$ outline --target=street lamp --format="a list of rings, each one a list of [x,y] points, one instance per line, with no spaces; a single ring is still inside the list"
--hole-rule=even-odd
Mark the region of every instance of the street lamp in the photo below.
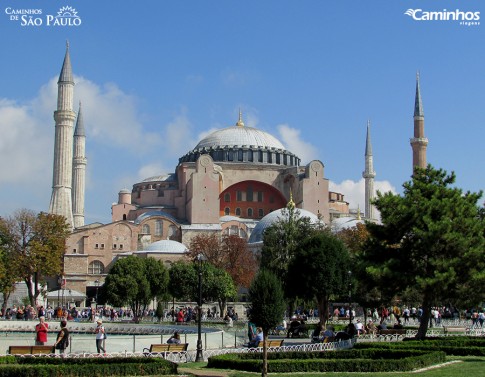
[[[351,298],[352,280],[352,271],[349,270],[348,272],[349,282],[349,326],[352,322],[352,307],[351,302],[352,298]]]
[[[95,301],[96,299],[96,306],[98,302],[98,294],[99,280],[95,280],[96,292]]]
[[[206,260],[206,258],[204,254],[201,253],[197,255],[198,269],[198,308],[197,312],[198,318],[198,333],[197,348],[195,362],[203,361],[202,337],[201,324],[202,316],[201,318],[202,308],[202,262]]]

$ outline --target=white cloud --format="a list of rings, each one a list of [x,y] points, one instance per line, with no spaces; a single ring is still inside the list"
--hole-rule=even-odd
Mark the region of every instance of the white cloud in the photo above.
[[[163,144],[168,152],[172,155],[180,156],[183,155],[193,148],[196,142],[193,139],[193,128],[191,123],[186,114],[186,110],[182,110],[181,114],[176,115],[172,121],[164,127],[164,133]]]
[[[49,152],[52,150],[54,131],[53,120],[46,124],[44,119],[33,106],[29,103],[22,105],[6,99],[0,99],[0,134],[2,135],[0,139],[0,170],[2,173],[0,176],[0,185],[7,183],[22,183],[33,184],[38,180],[43,180],[46,174],[51,175],[52,163],[52,156]]]
[[[300,136],[301,131],[297,129],[293,128],[286,124],[282,124],[277,126],[278,131],[281,139],[286,146],[288,150],[296,154],[301,160],[303,165],[313,160],[318,158],[318,149],[313,145],[301,139]]]
[[[338,192],[344,194],[344,200],[348,202],[351,209],[355,209],[360,208],[361,212],[363,212],[365,208],[365,182],[363,178],[357,182],[350,180],[345,180],[340,183],[336,183],[331,181],[329,183],[329,190],[334,192]],[[376,192],[379,191],[383,193],[390,191],[395,194],[396,190],[389,181],[374,181],[374,188]]]

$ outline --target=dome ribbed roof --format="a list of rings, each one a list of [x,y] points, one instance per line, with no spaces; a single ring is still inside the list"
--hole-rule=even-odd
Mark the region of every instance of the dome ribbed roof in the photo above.
[[[259,147],[280,149],[284,150],[285,148],[281,142],[269,133],[255,128],[243,126],[231,126],[214,132],[201,140],[194,149],[196,150],[200,148],[222,147],[227,146],[231,147],[236,146],[255,146]]]

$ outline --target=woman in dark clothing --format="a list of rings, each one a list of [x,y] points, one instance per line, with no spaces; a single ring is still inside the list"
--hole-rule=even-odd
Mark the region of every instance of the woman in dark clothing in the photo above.
[[[57,336],[56,341],[54,345],[56,350],[57,349],[58,349],[60,354],[64,354],[65,350],[69,345],[69,332],[67,328],[67,321],[63,319],[60,323],[61,328]]]

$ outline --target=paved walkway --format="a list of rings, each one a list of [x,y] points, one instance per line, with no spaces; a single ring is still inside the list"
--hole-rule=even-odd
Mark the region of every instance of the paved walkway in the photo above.
[[[205,377],[226,377],[228,376],[228,372],[209,370],[191,368],[179,367],[178,369],[178,373],[185,373],[196,376]]]

